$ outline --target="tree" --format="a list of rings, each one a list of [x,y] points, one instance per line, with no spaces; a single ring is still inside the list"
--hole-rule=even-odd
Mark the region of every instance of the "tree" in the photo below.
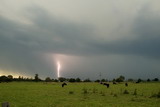
[[[100,80],[95,80],[95,82],[100,82]]]
[[[51,82],[52,80],[51,81],[50,77],[46,77],[45,81],[47,82]]]
[[[142,82],[142,79],[139,78],[137,81],[138,83]]]
[[[8,75],[8,81],[12,81],[13,80],[13,76],[12,75]]]
[[[153,79],[153,81],[160,81],[158,80],[160,79],[157,78]]]
[[[66,78],[62,77],[60,77],[58,78],[60,82],[62,82],[66,81]]]
[[[128,78],[128,82],[133,82],[133,79],[130,78],[129,80]]]
[[[92,81],[88,78],[89,79],[85,79],[84,82],[90,82]]]
[[[150,82],[150,79],[147,79],[147,82]]]
[[[56,79],[52,80],[55,82],[58,82],[58,80]]]
[[[107,79],[104,81],[108,82],[110,80]]]
[[[13,79],[13,76],[12,75],[8,75],[9,80],[10,79]]]
[[[38,74],[35,74],[35,79],[33,79],[37,82],[41,80],[38,76]]]
[[[115,77],[112,81],[112,82],[116,82],[116,81]]]
[[[76,82],[81,82],[81,79],[80,78],[76,78]]]
[[[106,82],[106,80],[104,79],[102,79],[101,82]]]
[[[22,79],[20,75],[18,78],[18,81],[21,81]]]
[[[121,75],[119,78],[121,78],[124,82],[125,78],[125,77]]]
[[[125,77],[121,75],[120,77],[116,79],[116,82],[123,82],[125,79]]]
[[[74,82],[77,81],[73,78],[70,78],[69,81],[70,82]]]
[[[4,75],[0,77],[0,81],[3,82],[8,82],[8,77],[7,77]]]

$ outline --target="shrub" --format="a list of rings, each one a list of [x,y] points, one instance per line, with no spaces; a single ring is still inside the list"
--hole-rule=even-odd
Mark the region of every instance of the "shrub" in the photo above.
[[[96,88],[93,88],[92,92],[95,93],[98,91]]]
[[[84,98],[84,99],[88,99],[88,93],[89,93],[88,89],[84,88],[82,89],[83,93],[82,91]]]
[[[129,94],[128,90],[124,90],[123,94]]]
[[[105,96],[105,93],[102,91],[100,91],[100,94],[103,96]]]
[[[84,94],[88,94],[88,90],[85,88],[82,89],[83,93]]]
[[[135,89],[133,95],[137,95],[137,89]]]
[[[118,97],[117,94],[114,94],[113,97]]]
[[[110,95],[113,95],[113,92],[111,92]]]
[[[152,97],[159,98],[160,98],[160,91],[156,94],[152,94],[151,97],[152,99]]]
[[[160,90],[157,95],[157,98],[160,98]]]
[[[102,96],[105,96],[105,93],[103,91]]]
[[[120,94],[123,94],[123,89],[121,87],[120,92]]]
[[[74,94],[74,91],[69,91],[69,94]]]

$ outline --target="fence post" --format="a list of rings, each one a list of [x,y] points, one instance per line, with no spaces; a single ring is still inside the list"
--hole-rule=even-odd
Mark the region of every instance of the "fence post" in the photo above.
[[[4,102],[3,104],[2,102],[2,107],[10,107],[9,102]]]

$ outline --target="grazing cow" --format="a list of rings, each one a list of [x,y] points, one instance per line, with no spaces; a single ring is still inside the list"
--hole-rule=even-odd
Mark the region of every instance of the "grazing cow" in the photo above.
[[[140,83],[138,80],[136,83]]]
[[[62,87],[63,87],[68,84],[64,83],[63,82]]]
[[[125,83],[125,86],[128,86],[128,83]]]
[[[103,85],[107,86],[107,88],[109,88],[109,84],[107,83],[103,83]]]
[[[113,82],[113,84],[116,84],[116,82]]]

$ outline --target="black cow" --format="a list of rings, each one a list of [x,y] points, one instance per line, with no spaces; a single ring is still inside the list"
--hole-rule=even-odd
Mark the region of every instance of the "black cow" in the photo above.
[[[68,84],[64,83],[63,82],[62,87],[63,87]]]
[[[113,82],[113,84],[116,84],[116,82]]]
[[[125,83],[125,86],[128,86],[128,83]]]
[[[107,83],[103,83],[103,85],[107,86],[107,88],[109,88],[109,84]]]

